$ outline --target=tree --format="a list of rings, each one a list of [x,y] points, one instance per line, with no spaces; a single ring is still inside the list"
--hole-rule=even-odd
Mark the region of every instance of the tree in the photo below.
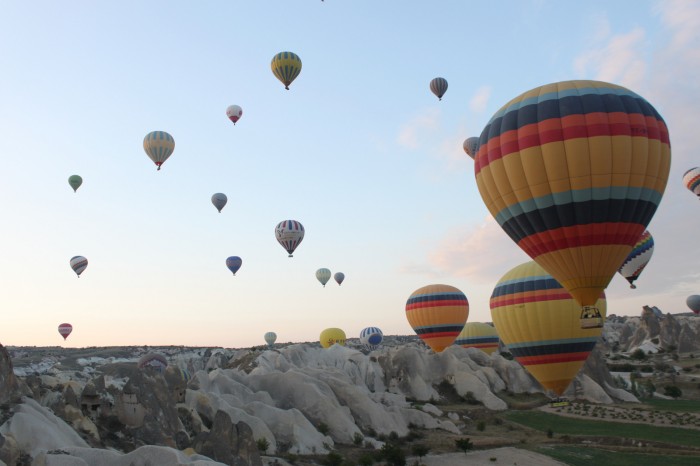
[[[455,440],[455,444],[457,449],[462,451],[466,454],[467,451],[472,449],[473,445],[470,439],[468,438],[460,438],[462,439],[457,439]]]
[[[266,437],[263,437],[258,439],[257,440],[256,442],[258,450],[262,453],[265,454],[267,450],[269,447],[269,442]]]
[[[419,457],[419,462],[422,462],[422,457],[426,455],[427,455],[430,450],[430,448],[424,445],[420,444],[416,444],[415,446],[414,444],[411,450],[412,454]]]
[[[341,466],[344,460],[342,456],[338,453],[334,451],[332,451],[322,460],[322,464],[325,466]]]
[[[675,399],[680,398],[678,397],[682,396],[682,392],[680,388],[676,386],[665,386],[664,389],[664,394],[665,396],[669,396]]]
[[[641,348],[637,348],[630,356],[631,358],[637,360],[644,360],[648,357],[647,356]]]
[[[380,453],[382,457],[389,465],[394,466],[405,466],[406,464],[405,454],[401,448],[397,444],[387,443],[382,446]]]

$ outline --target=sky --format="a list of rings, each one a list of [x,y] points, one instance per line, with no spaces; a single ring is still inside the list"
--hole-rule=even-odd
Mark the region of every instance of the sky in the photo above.
[[[700,1],[613,1],[505,0],[500,2],[389,0],[148,1],[94,2],[88,0],[19,2],[0,0],[0,154],[2,218],[0,233],[0,343],[7,345],[65,346],[168,345],[242,347],[264,344],[263,333],[275,330],[279,342],[315,341],[325,327],[340,327],[353,338],[366,326],[377,326],[390,335],[413,333],[405,317],[405,302],[415,289],[438,282],[458,287],[470,303],[469,321],[491,321],[488,299],[500,276],[529,258],[504,233],[486,209],[476,187],[473,164],[461,147],[465,138],[479,135],[493,113],[516,95],[543,84],[570,79],[596,79],[623,85],[645,97],[665,118],[672,143],[671,171],[665,195],[649,228],[655,240],[655,253],[633,291],[618,274],[607,289],[608,314],[639,315],[643,305],[656,305],[664,312],[686,312],[685,297],[700,293],[697,198],[681,184],[684,171],[700,164],[694,145],[700,89]],[[175,151],[159,172],[143,150],[143,136],[154,130],[168,131],[176,141]],[[288,90],[271,74],[270,61],[276,53],[289,50],[300,56],[304,68]],[[273,228],[284,219],[300,220],[307,233],[291,259],[276,241]],[[330,281],[324,289],[314,276],[321,266],[347,276],[341,287]],[[441,75],[450,85],[441,102],[429,91],[429,81]],[[79,279],[69,267],[70,257],[84,255],[90,263]],[[234,127],[224,110],[234,103],[243,107],[243,117]],[[241,256],[243,265],[234,278],[224,264],[227,256]],[[209,200],[217,191],[228,195],[228,204],[219,214]],[[74,330],[65,343],[56,330],[60,322],[72,323]],[[76,173],[84,180],[75,194],[66,179]]]

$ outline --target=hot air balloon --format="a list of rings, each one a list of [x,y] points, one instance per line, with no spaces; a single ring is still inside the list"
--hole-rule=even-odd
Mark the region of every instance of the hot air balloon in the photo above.
[[[278,53],[274,56],[271,62],[271,68],[274,75],[285,85],[285,89],[289,90],[289,86],[300,73],[302,67],[302,63],[299,57],[295,54],[291,52],[286,51]]]
[[[700,295],[692,295],[687,297],[686,302],[687,306],[696,314],[700,314]]]
[[[293,220],[284,220],[277,225],[275,229],[275,235],[277,240],[289,254],[289,257],[293,257],[293,253],[298,246],[303,241],[305,231],[303,226],[300,222]]]
[[[160,170],[162,165],[170,156],[174,152],[175,143],[173,137],[165,131],[154,131],[147,134],[144,139],[143,144],[144,150],[157,167],[157,170]]]
[[[420,288],[412,293],[407,301],[405,308],[407,318],[409,323],[419,337],[436,352],[440,352],[452,344],[463,328],[469,314],[469,306],[467,298],[460,290],[452,286],[439,284],[435,284]]]
[[[337,344],[341,346],[345,346],[346,335],[344,331],[338,328],[327,328],[321,332],[319,339],[320,344],[324,348],[330,348],[333,344]]]
[[[475,322],[471,323],[466,323],[462,330],[453,344],[467,348],[471,347],[479,349],[489,355],[498,350],[499,343],[499,339],[497,331],[494,327],[485,323]]]
[[[618,271],[630,284],[630,288],[635,289],[634,281],[638,279],[640,275],[650,260],[654,250],[654,239],[646,229],[631,251]]]
[[[468,137],[463,143],[463,149],[473,160],[477,152],[478,147],[479,139],[478,137]]]
[[[220,213],[227,203],[227,197],[225,194],[221,193],[215,193],[211,198],[212,203],[218,211]]]
[[[242,260],[240,257],[236,256],[231,256],[226,259],[226,264],[227,268],[233,273],[234,277],[236,273],[240,268],[242,264]]]
[[[576,375],[593,349],[602,332],[598,327],[583,329],[580,324],[580,309],[578,304],[560,284],[537,263],[530,261],[510,270],[498,282],[490,298],[491,315],[499,336],[516,360],[528,370],[542,386],[560,395],[564,392]],[[595,306],[604,317],[606,311],[605,295],[601,292]]]
[[[162,355],[158,353],[150,352],[151,353],[144,354],[139,360],[137,364],[137,368],[144,370],[154,370],[159,373],[163,373],[168,365],[167,359]]]
[[[375,327],[368,327],[363,329],[360,333],[360,342],[367,350],[372,351],[379,347],[383,339],[383,333],[379,328]]]
[[[338,284],[340,286],[344,280],[345,278],[345,277],[344,273],[340,272],[336,272],[334,275],[334,279]]]
[[[695,167],[685,172],[683,176],[683,182],[687,189],[694,193],[696,196],[700,197],[700,167]]]
[[[77,274],[78,278],[79,278],[81,274],[86,268],[88,264],[88,260],[82,256],[75,256],[70,259],[70,265],[73,271]]]
[[[68,178],[68,182],[71,187],[74,191],[75,192],[77,192],[77,189],[81,186],[83,181],[81,176],[77,175],[72,175]]]
[[[230,105],[226,110],[226,114],[227,116],[233,123],[235,125],[237,121],[241,118],[242,114],[242,109],[240,106],[236,105]]]
[[[317,270],[315,274],[318,281],[325,287],[326,283],[330,280],[331,276],[331,272],[329,269],[325,268],[321,268]]]
[[[273,346],[277,338],[277,336],[275,332],[268,332],[264,334],[264,339],[270,348],[271,347]]]
[[[432,79],[430,83],[430,89],[440,100],[445,93],[448,87],[447,80],[441,77],[437,77]]]
[[[64,342],[66,340],[68,336],[72,333],[73,328],[71,324],[69,323],[63,323],[58,326],[58,331],[60,335],[64,338]]]
[[[594,309],[594,305],[653,217],[667,184],[671,154],[668,130],[663,119],[646,100],[629,90],[617,85],[596,81],[565,81],[536,88],[513,99],[497,111],[481,133],[475,164],[477,186],[488,209],[512,240],[569,291],[582,308],[581,313],[601,325],[600,312]]]

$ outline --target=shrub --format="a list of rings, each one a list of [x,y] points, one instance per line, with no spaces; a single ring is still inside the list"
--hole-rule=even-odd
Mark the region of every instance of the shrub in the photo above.
[[[669,396],[675,399],[680,398],[678,397],[682,396],[682,392],[680,388],[676,386],[665,386],[664,389],[664,394],[665,396]]]
[[[258,450],[264,454],[270,446],[269,442],[266,437],[263,437],[256,440],[256,443]]]
[[[417,444],[412,447],[411,451],[414,456],[418,456],[420,461],[422,461],[422,457],[426,455],[427,455],[430,450],[430,448],[424,445],[420,444]]]
[[[338,452],[332,451],[320,462],[325,466],[341,466],[344,460],[344,459]]]
[[[364,439],[363,435],[358,432],[356,432],[353,437],[353,443],[356,445],[361,445]]]
[[[371,454],[366,453],[359,457],[357,461],[359,466],[369,466],[373,465],[375,461]]]
[[[484,421],[479,421],[477,424],[477,430],[481,432],[483,432],[485,429],[486,425]]]
[[[384,459],[389,466],[405,466],[406,464],[405,454],[401,448],[397,444],[387,443],[382,446],[380,453],[383,460]]]
[[[554,434],[553,435],[553,430],[550,428],[548,428],[546,434],[548,438],[552,438]]]
[[[641,348],[637,348],[630,356],[631,358],[637,360],[644,360],[648,357],[647,356]]]
[[[329,427],[325,423],[321,422],[318,426],[317,429],[320,433],[324,435],[328,435],[329,431]]]
[[[466,454],[467,451],[472,449],[473,445],[470,439],[468,438],[463,438],[459,439],[455,439],[455,445],[457,449],[462,451]]]

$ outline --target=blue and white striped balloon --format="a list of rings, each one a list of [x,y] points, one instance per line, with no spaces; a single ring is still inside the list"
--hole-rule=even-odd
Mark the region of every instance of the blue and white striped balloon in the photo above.
[[[371,351],[377,349],[380,345],[383,339],[383,333],[379,328],[375,327],[368,327],[363,329],[360,333],[360,343],[367,349]]]

